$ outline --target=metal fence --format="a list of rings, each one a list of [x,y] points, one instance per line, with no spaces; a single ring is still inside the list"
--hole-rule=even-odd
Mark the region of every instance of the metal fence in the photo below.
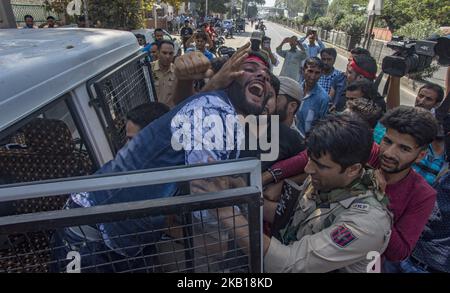
[[[46,10],[45,6],[40,5],[26,4],[11,4],[16,21],[18,27],[22,27],[25,25],[24,16],[29,15],[33,16],[35,25],[39,25],[47,22],[46,18],[51,15],[58,21],[60,20],[60,16],[50,11]]]
[[[158,169],[105,176],[93,176],[80,179],[61,180],[0,187],[0,204],[13,200],[34,198],[43,194],[76,193],[82,191],[91,192],[114,188],[128,188],[174,182],[183,182],[209,177],[242,175],[248,177],[247,186],[198,195],[189,194],[167,198],[121,203],[84,208],[63,209],[59,211],[0,217],[0,272],[205,272],[262,272],[262,247],[261,242],[262,220],[260,162],[256,160],[240,160],[216,164]],[[223,208],[227,208],[232,213],[222,216]],[[123,233],[111,233],[111,227]]]
[[[100,119],[104,123],[104,127],[109,139],[112,149],[116,152],[124,146],[127,140],[126,135],[126,116],[128,112],[135,107],[155,100],[155,93],[151,73],[150,64],[145,57],[145,53],[132,58],[113,70],[106,70],[105,73],[88,82],[88,88]]]

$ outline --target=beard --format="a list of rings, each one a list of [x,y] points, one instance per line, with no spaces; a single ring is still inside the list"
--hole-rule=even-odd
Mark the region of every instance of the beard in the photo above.
[[[380,168],[385,172],[389,174],[394,174],[399,173],[410,168],[414,164],[418,157],[418,156],[413,160],[407,163],[401,165],[399,161],[395,159],[391,158],[388,158],[382,154],[381,156],[380,154]],[[391,165],[394,165],[394,167],[389,168],[383,167],[382,161],[383,159],[388,160],[389,160]]]
[[[266,93],[263,99],[263,103],[260,105],[256,105],[251,103],[247,100],[246,93],[246,87],[249,82],[244,86],[240,85],[237,81],[233,81],[233,82],[230,86],[228,91],[230,100],[237,110],[241,112],[245,115],[261,115],[265,108],[265,106],[269,98]]]
[[[279,119],[280,123],[282,123],[286,121],[287,119],[287,109],[285,108],[284,109],[278,110],[277,110],[276,114],[279,115]]]

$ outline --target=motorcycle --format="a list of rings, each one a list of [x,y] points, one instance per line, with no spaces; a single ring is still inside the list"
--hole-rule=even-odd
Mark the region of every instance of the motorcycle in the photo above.
[[[231,28],[224,28],[224,32],[225,38],[233,38],[233,27]]]
[[[215,41],[214,39],[214,47],[210,49],[210,52],[217,56],[221,56],[218,53],[218,49],[224,46],[225,42],[225,41],[224,37],[220,36],[219,35]]]

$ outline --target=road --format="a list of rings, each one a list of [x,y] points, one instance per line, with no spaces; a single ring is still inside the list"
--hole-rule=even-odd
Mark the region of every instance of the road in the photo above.
[[[276,52],[276,47],[281,43],[284,38],[294,36],[301,37],[301,35],[290,29],[284,27],[280,25],[266,21],[265,23],[267,28],[266,35],[271,38],[271,46],[272,52]],[[236,35],[234,39],[227,39],[225,45],[236,48],[242,46],[245,42],[249,41],[252,29],[249,25],[246,28],[246,33],[240,36]],[[412,91],[408,88],[402,85],[400,93],[402,105],[414,105],[416,93]],[[338,70],[345,71],[347,63],[347,56],[345,56],[338,54],[335,66]],[[274,68],[274,74],[278,75],[281,71],[284,61],[283,57],[277,56],[280,62],[279,65]],[[379,90],[380,94],[382,92],[385,84],[385,80],[383,80],[380,85]],[[285,49],[289,48],[289,45],[285,45]]]

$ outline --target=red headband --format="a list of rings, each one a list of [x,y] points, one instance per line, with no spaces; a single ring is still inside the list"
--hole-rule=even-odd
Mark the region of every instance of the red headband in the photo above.
[[[247,57],[245,61],[247,62],[251,61],[249,62],[254,62],[259,63],[267,67],[268,66],[264,60],[258,56],[253,55],[249,55],[251,56]]]
[[[376,78],[376,74],[370,73],[357,65],[354,58],[350,64],[350,65],[354,71],[355,71],[359,74],[364,76],[365,78],[374,79]]]

